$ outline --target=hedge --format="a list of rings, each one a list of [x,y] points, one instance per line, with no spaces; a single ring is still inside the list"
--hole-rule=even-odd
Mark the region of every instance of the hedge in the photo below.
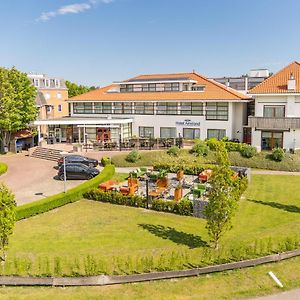
[[[105,192],[95,188],[83,194],[84,198],[91,200],[121,205],[136,207],[147,208],[147,202],[146,198],[139,196],[133,195],[135,196],[125,196],[118,192]],[[189,216],[193,215],[193,205],[191,201],[184,199],[179,202],[174,201],[170,201],[159,199],[155,199],[153,200],[149,200],[149,208],[152,210],[173,213],[181,215],[185,215]]]
[[[4,163],[0,162],[0,175],[1,175],[7,172],[8,166]]]
[[[44,199],[40,200],[17,207],[16,212],[16,219],[19,220],[28,218],[32,216],[40,214],[62,206],[66,204],[74,202],[82,199],[84,193],[93,188],[97,187],[99,183],[106,181],[112,178],[115,172],[115,168],[114,165],[107,165],[100,174],[95,177],[76,187],[69,190],[65,193],[61,193],[48,197]]]
[[[169,173],[177,173],[177,171],[182,170],[184,171],[184,174],[189,175],[197,175],[203,171],[203,170],[210,169],[214,169],[216,166],[212,164],[200,164],[197,162],[193,162],[182,164],[178,164],[174,162],[169,162],[165,161],[167,162],[158,162],[153,165],[154,170],[160,171],[161,170],[165,170]]]

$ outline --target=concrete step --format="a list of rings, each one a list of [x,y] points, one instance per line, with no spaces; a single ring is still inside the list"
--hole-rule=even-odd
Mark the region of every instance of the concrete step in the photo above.
[[[32,152],[30,156],[41,159],[49,160],[53,161],[57,161],[61,156],[60,152],[62,152],[62,150],[45,148],[41,147],[36,147],[33,152]]]

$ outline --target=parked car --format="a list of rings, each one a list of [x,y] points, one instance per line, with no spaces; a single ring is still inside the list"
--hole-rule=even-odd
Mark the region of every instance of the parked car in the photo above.
[[[93,167],[89,167],[83,164],[79,163],[69,163],[67,164],[66,165],[66,179],[90,179],[94,177],[99,174],[99,170]],[[64,180],[64,165],[61,165],[58,171],[58,176],[60,180]]]
[[[66,154],[65,159],[66,164],[73,163],[80,163],[90,167],[95,167],[98,165],[98,161],[96,159],[88,158],[83,156],[77,155],[67,155]],[[59,168],[62,164],[63,166],[63,157],[62,157],[58,159],[58,164]]]

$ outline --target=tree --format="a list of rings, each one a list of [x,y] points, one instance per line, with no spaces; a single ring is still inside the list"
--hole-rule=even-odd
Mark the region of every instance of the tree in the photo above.
[[[9,146],[12,134],[27,127],[29,123],[36,119],[37,114],[37,110],[35,101],[36,97],[36,89],[32,85],[26,74],[19,71],[14,67],[10,69],[0,68],[0,140],[3,146]]]
[[[66,85],[68,89],[68,93],[69,97],[73,97],[87,92],[91,90],[97,89],[93,86],[94,87],[90,87],[82,85],[78,85],[69,81],[66,81]]]
[[[9,240],[9,236],[13,233],[13,229],[15,224],[16,216],[15,218],[15,213],[16,203],[14,199],[14,195],[11,192],[4,184],[0,184],[0,249],[1,253],[0,260],[5,263],[6,256],[6,252],[8,245]]]
[[[220,240],[224,233],[232,227],[232,219],[238,206],[238,201],[246,188],[247,184],[246,178],[234,178],[234,173],[230,168],[230,164],[227,151],[223,142],[218,142],[216,150],[218,165],[214,171],[210,181],[212,187],[208,197],[209,201],[204,212],[207,219],[207,223],[206,227],[211,238],[214,248],[218,249]]]

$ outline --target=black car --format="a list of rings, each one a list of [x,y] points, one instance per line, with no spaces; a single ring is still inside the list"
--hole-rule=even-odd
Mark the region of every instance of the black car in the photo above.
[[[99,170],[95,168],[91,167],[89,167],[80,163],[69,163],[67,164],[66,165],[66,179],[90,179],[94,177],[99,174]],[[64,180],[64,165],[63,165],[59,167],[58,176],[60,180]]]
[[[73,163],[80,163],[90,167],[95,167],[98,165],[98,161],[96,159],[88,158],[83,156],[77,155],[66,155],[65,158],[65,162],[66,164]],[[59,167],[64,164],[63,163],[64,158],[62,156],[58,161],[58,165]]]

